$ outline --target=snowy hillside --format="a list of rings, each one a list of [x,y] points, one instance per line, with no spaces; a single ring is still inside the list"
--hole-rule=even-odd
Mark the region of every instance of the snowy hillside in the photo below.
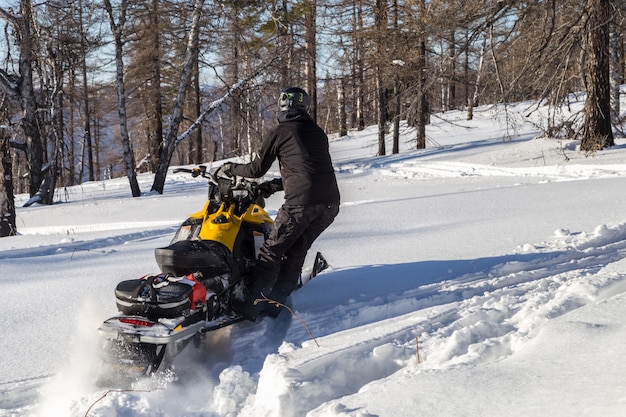
[[[97,388],[97,325],[116,312],[113,291],[117,282],[157,271],[152,250],[168,243],[177,226],[187,215],[200,209],[206,196],[206,183],[181,174],[169,174],[165,195],[149,194],[151,176],[140,176],[144,197],[132,199],[125,178],[69,188],[57,206],[18,208],[19,236],[0,240],[0,416],[82,416],[253,417],[546,416],[623,416],[626,409],[626,164],[626,141],[618,138],[616,147],[588,156],[577,152],[575,142],[537,139],[540,121],[520,117],[529,110],[524,104],[508,107],[509,125],[496,109],[481,109],[469,123],[459,111],[433,116],[427,150],[414,150],[414,132],[403,131],[401,154],[377,157],[376,131],[371,129],[332,140],[331,147],[342,194],[341,213],[312,249],[322,251],[332,267],[294,294],[293,307],[310,328],[314,341],[297,319],[264,320],[256,324],[242,324],[213,333],[200,348],[190,346],[176,359],[175,375],[161,375],[134,385],[130,391]],[[275,214],[283,199],[279,194],[268,200],[269,213]]]

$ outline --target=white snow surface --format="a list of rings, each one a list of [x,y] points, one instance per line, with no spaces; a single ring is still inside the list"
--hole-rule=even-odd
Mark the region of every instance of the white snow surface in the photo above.
[[[98,387],[98,325],[116,312],[113,293],[117,282],[157,271],[153,248],[166,246],[179,223],[202,207],[207,190],[205,181],[170,172],[163,195],[149,192],[152,175],[139,176],[144,196],[132,199],[126,178],[68,187],[57,205],[17,208],[19,236],[0,239],[0,416],[122,417],[141,416],[196,417],[239,416],[322,417],[477,416],[625,416],[626,408],[626,140],[618,138],[616,146],[591,155],[578,152],[576,141],[540,139],[541,110],[527,118],[531,104],[525,103],[499,108],[481,108],[469,122],[462,111],[433,115],[427,150],[415,150],[414,131],[403,127],[400,154],[376,157],[377,137],[374,127],[330,141],[342,197],[341,211],[334,224],[315,242],[306,264],[320,250],[332,266],[294,294],[292,303],[298,317],[282,314],[278,319],[237,325],[213,333],[198,347],[190,345],[176,358],[174,371],[116,389]],[[273,216],[282,202],[281,194],[268,199],[268,210]],[[16,202],[19,207],[28,197],[19,195]]]

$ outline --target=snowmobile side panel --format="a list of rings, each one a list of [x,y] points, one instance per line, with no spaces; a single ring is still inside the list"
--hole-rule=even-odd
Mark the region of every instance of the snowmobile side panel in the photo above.
[[[255,204],[251,204],[247,211],[242,217],[245,221],[250,223],[259,224],[272,223],[273,219],[269,215],[263,208]]]

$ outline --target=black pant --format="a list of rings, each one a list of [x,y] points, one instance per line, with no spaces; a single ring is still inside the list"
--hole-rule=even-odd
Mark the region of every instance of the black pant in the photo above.
[[[306,255],[313,243],[326,228],[333,222],[339,211],[339,205],[327,205],[288,206],[282,206],[277,215],[270,235],[261,248],[252,277],[253,283],[252,295],[256,296],[262,293],[271,299],[283,303],[292,291],[296,289]]]

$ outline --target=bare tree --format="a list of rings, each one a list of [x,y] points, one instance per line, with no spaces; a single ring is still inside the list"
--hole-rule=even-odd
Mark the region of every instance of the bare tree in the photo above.
[[[164,133],[163,115],[166,110],[167,101],[163,99],[172,93],[168,86],[173,86],[175,75],[169,76],[176,68],[166,62],[167,50],[166,36],[170,36],[171,30],[170,10],[162,0],[144,0],[129,3],[125,56],[125,85],[128,92],[127,112],[129,133],[135,140],[134,153],[143,155],[141,167],[148,167],[153,173],[159,163],[158,159],[162,148]]]
[[[15,205],[13,191],[12,165],[9,141],[10,140],[9,127],[7,121],[7,94],[4,93],[0,101],[0,237],[12,236],[17,235]]]
[[[55,38],[51,36],[42,41],[45,45],[45,52],[44,61],[48,64],[45,68],[40,64],[40,72],[47,71],[46,75],[42,75],[42,91],[47,94],[43,101],[44,105],[41,113],[48,117],[40,118],[51,125],[45,132],[47,140],[47,147],[50,148],[47,164],[44,170],[44,177],[39,190],[25,205],[26,206],[36,203],[51,205],[54,201],[54,194],[62,162],[64,132],[63,107],[64,103],[63,94],[64,70],[65,65],[62,48],[57,42],[59,36]]]
[[[387,99],[384,76],[384,68],[387,58],[387,27],[388,23],[387,4],[386,0],[376,0],[375,13],[376,49],[375,77],[376,83],[377,100],[378,142],[378,155],[386,155],[386,149],[385,138],[387,121]]]
[[[611,0],[588,0],[586,10],[589,17],[588,25],[587,52],[587,72],[588,76],[587,89],[587,97],[585,103],[585,119],[582,131],[581,150],[588,151],[596,151],[615,144],[611,124],[610,101],[611,93],[610,88],[609,59],[609,23],[611,19]]]
[[[347,122],[346,107],[345,86],[345,82],[343,78],[338,80],[337,91],[337,96],[339,127],[339,137],[347,135]]]
[[[317,54],[317,44],[316,40],[317,26],[316,22],[317,14],[317,0],[310,0],[306,2],[306,9],[304,13],[305,47],[305,74],[307,90],[310,96],[311,103],[310,114],[313,119],[317,121],[317,72],[316,68]]]
[[[37,115],[38,107],[33,79],[33,74],[36,58],[35,26],[32,3],[28,0],[20,0],[19,12],[15,14],[0,7],[0,16],[14,28],[19,54],[18,62],[19,74],[10,74],[0,69],[0,89],[7,93],[9,97],[19,100],[23,113],[21,125],[25,140],[21,147],[26,153],[29,166],[29,192],[32,197],[38,192],[43,180],[43,174],[44,148]]]
[[[399,153],[400,131],[400,122],[402,105],[401,101],[400,80],[400,70],[405,64],[402,59],[396,59],[402,54],[401,43],[402,45],[399,24],[399,9],[398,0],[393,0],[393,37],[392,55],[395,59],[391,62],[394,66],[394,83],[393,90],[395,98],[394,101],[392,155]]]
[[[176,143],[176,139],[183,113],[183,108],[187,92],[191,83],[191,79],[193,72],[193,62],[192,58],[198,55],[194,53],[194,49],[198,47],[198,40],[200,28],[199,24],[203,6],[205,0],[195,0],[192,15],[192,20],[189,33],[186,52],[179,84],[177,95],[167,131],[159,157],[159,161],[155,174],[152,190],[162,194],[168,170]]]
[[[200,59],[199,52],[199,47],[194,51],[196,55],[193,59],[194,63],[193,76],[194,95],[193,100],[193,112],[197,118],[201,113],[201,102],[202,100],[200,78],[200,68],[199,63]],[[202,127],[199,126],[192,141],[190,141],[193,145],[190,146],[190,154],[192,155],[193,163],[200,164],[203,162],[203,152],[204,148],[203,144]]]
[[[353,126],[360,130],[365,129],[365,122],[364,109],[365,105],[364,86],[365,82],[364,77],[365,70],[364,65],[364,57],[363,46],[361,38],[364,27],[363,20],[363,7],[362,0],[353,0],[353,14],[352,18],[353,22],[352,34],[353,52],[352,78],[354,107],[355,111],[353,112],[354,118]]]
[[[576,91],[588,91],[585,109],[571,116],[575,127],[560,134],[583,139],[582,148],[590,152],[613,144],[610,119],[619,124],[619,88],[624,72],[624,23],[621,3],[608,0],[541,1],[481,0],[470,2],[411,0],[338,0],[327,4],[314,0],[273,0],[267,4],[253,0],[230,2],[172,2],[156,0],[86,2],[65,0],[19,0],[17,11],[0,6],[0,20],[5,21],[6,54],[0,74],[0,88],[18,109],[11,116],[20,119],[10,142],[15,163],[14,184],[27,178],[30,195],[40,194],[41,201],[51,201],[58,172],[67,172],[63,185],[85,179],[77,171],[87,169],[92,180],[98,177],[99,150],[110,140],[102,127],[112,117],[118,118],[121,141],[111,153],[123,153],[125,159],[108,157],[107,164],[123,164],[133,195],[140,195],[136,184],[134,154],[148,155],[156,174],[153,189],[161,193],[170,163],[201,162],[204,144],[214,158],[253,152],[273,115],[269,110],[278,88],[291,84],[305,86],[313,98],[312,110],[328,130],[344,133],[348,127],[363,129],[366,124],[379,124],[379,155],[386,153],[385,139],[389,122],[393,120],[393,152],[399,152],[400,119],[405,118],[416,131],[417,148],[425,147],[429,111],[445,111],[466,102],[469,119],[476,105],[532,99],[558,109]],[[116,72],[99,71],[97,78],[91,62],[114,48],[100,49],[93,24],[107,7],[116,51]],[[239,79],[249,79],[254,71],[275,58],[273,66],[253,88],[242,89]],[[225,105],[206,113],[207,102],[221,96],[223,88],[230,88]],[[328,73],[320,77],[319,50],[332,60]],[[196,133],[188,147],[175,148],[187,130]],[[112,101],[106,97],[114,82],[117,87],[116,113],[111,114]],[[214,68],[213,85],[201,88],[207,68]],[[222,137],[235,138],[235,145],[220,143]],[[229,39],[216,46],[210,38]]]
[[[622,7],[612,3],[611,20],[609,30],[610,60],[610,65],[611,99],[611,106],[613,118],[615,122],[619,123],[620,111],[620,87],[621,83],[620,64],[620,54],[619,41],[620,35],[619,24],[619,20],[622,14],[621,11]]]
[[[466,120],[473,120],[473,110],[477,105],[478,107],[481,88],[481,83],[484,72],[484,65],[486,49],[486,43],[487,37],[483,35],[483,41],[480,49],[478,61],[478,66],[476,70],[476,74],[473,88],[473,92],[469,92],[467,98],[467,113]]]
[[[425,0],[419,0],[418,23],[418,58],[416,70],[417,84],[417,102],[416,109],[417,127],[416,131],[417,135],[417,140],[416,149],[422,149],[426,147],[426,135],[425,128],[427,120],[427,112],[429,111],[427,102],[426,81],[426,30],[425,26],[426,22],[426,7]]]
[[[129,136],[127,124],[126,99],[124,76],[123,45],[123,39],[124,29],[128,4],[127,0],[122,0],[119,6],[117,24],[115,21],[113,10],[110,0],[104,0],[104,4],[106,9],[114,39],[116,68],[116,77],[118,101],[118,112],[120,128],[120,134],[125,164],[126,174],[129,181],[133,197],[139,197],[141,193],[137,180],[135,170],[136,163]]]

